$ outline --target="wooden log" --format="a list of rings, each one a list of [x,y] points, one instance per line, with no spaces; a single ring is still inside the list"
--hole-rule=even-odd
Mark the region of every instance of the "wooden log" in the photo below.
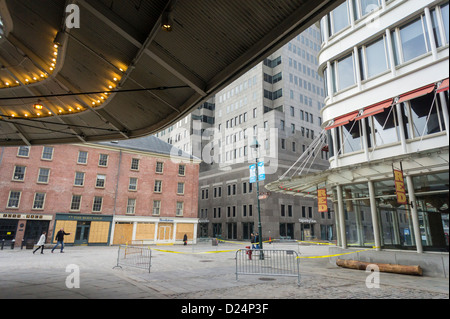
[[[422,276],[423,272],[421,267],[417,265],[406,265],[390,264],[362,262],[360,261],[352,260],[336,259],[336,265],[345,268],[355,269],[362,270],[366,270],[369,265],[376,265],[379,269],[380,272],[396,273],[400,274],[411,275]]]

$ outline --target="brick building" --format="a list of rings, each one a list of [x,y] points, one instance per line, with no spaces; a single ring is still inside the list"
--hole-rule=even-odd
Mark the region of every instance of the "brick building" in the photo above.
[[[15,240],[16,246],[28,240],[36,242],[43,230],[47,231],[48,237],[47,242],[53,242],[57,231],[62,228],[71,235],[65,236],[65,243],[79,245],[101,245],[129,243],[133,241],[144,241],[148,243],[165,242],[172,243],[181,242],[185,233],[189,240],[195,240],[197,225],[199,160],[195,159],[166,143],[152,136],[129,140],[97,143],[36,146],[4,147],[0,148],[0,240],[10,241]]]

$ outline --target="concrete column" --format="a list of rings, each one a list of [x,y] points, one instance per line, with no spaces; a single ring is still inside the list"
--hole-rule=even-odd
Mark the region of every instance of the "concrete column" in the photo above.
[[[431,49],[434,60],[436,61],[438,57],[437,56],[437,48],[433,30],[431,22],[432,21],[431,18],[430,9],[427,7],[425,7],[426,27],[428,31]]]
[[[407,154],[406,140],[405,136],[404,125],[403,119],[401,115],[401,104],[398,103],[394,106],[396,106],[397,116],[399,123],[400,137],[402,148],[404,154]]]
[[[372,219],[373,228],[375,244],[376,250],[378,251],[382,250],[381,249],[380,226],[379,225],[377,208],[376,206],[375,191],[373,181],[368,181],[368,185],[370,200],[371,215]]]
[[[344,214],[345,214],[344,207],[344,203],[342,193],[342,187],[339,185],[337,185],[338,205],[338,210],[337,210],[339,218],[339,222],[341,237],[341,247],[344,249],[348,248],[347,247],[347,243],[345,227],[345,223]]]
[[[444,120],[447,137],[448,138],[450,139],[450,133],[448,107],[444,92],[440,92],[439,95],[440,100],[442,107],[443,108],[441,108]]]
[[[423,248],[420,229],[417,208],[416,199],[414,189],[413,181],[411,176],[407,174],[406,178],[408,191],[409,200],[411,205],[411,215],[413,223],[414,235],[415,241],[416,243],[417,253],[423,253]]]

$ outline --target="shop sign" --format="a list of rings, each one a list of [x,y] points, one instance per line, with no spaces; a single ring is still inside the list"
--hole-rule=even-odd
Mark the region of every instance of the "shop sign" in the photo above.
[[[37,220],[37,219],[44,220],[51,220],[52,218],[52,216],[48,215],[41,215],[31,214],[11,213],[2,213],[1,215],[0,213],[0,218],[5,219],[25,219],[30,220],[28,219]]]
[[[300,218],[299,221],[300,223],[305,224],[313,224],[317,223],[317,221],[313,219],[305,218]]]
[[[400,204],[406,205],[407,203],[406,193],[404,179],[403,174],[404,173],[400,170],[393,169],[394,175],[394,177],[395,187],[397,199],[397,203]]]
[[[326,188],[322,188],[324,189],[319,189],[317,190],[318,196],[318,212],[326,212],[328,211],[327,200],[327,193]]]

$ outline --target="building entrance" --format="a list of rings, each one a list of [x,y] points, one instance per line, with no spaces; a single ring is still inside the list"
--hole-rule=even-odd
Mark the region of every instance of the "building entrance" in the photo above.
[[[89,221],[78,221],[77,224],[77,229],[76,231],[74,244],[77,245],[87,245],[88,243],[90,228],[91,222]]]

